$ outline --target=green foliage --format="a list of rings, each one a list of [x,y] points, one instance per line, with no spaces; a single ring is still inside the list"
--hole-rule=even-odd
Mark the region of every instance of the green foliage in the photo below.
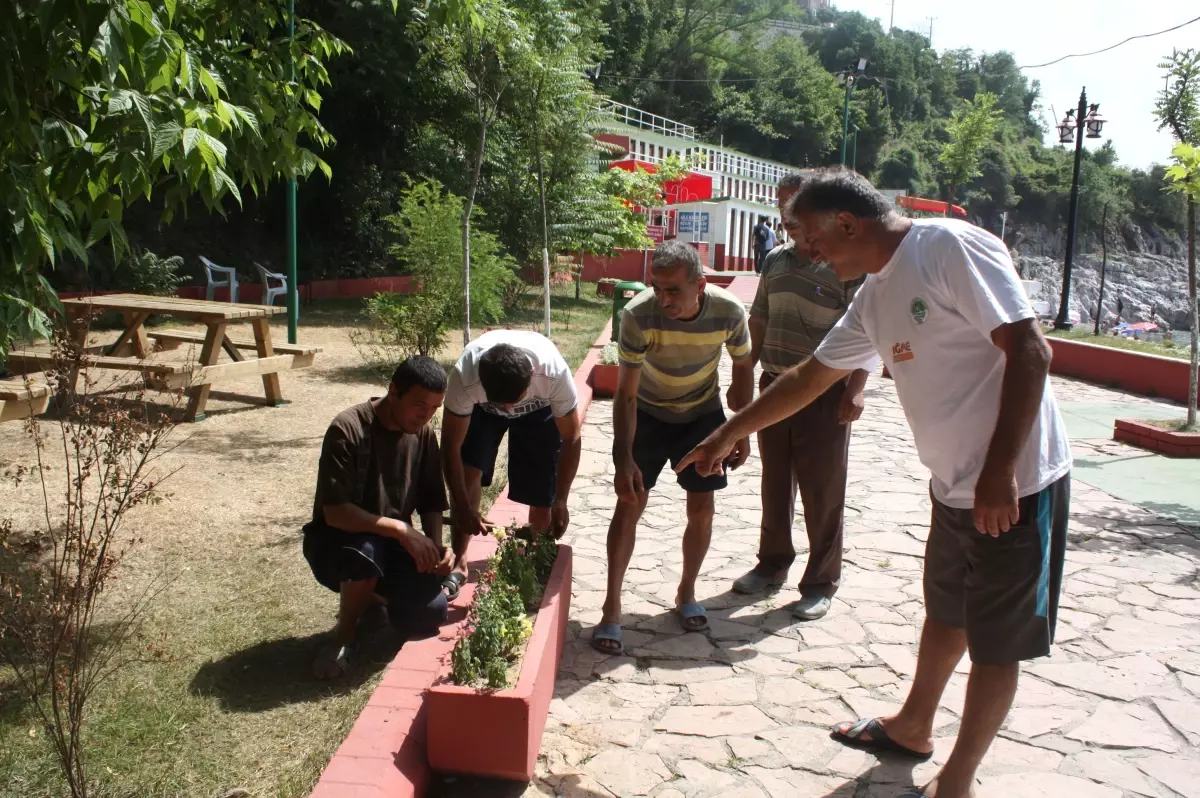
[[[510,665],[520,653],[520,647],[532,632],[533,624],[528,615],[536,612],[557,555],[558,543],[547,535],[536,535],[528,529],[514,529],[506,533],[502,530],[497,533],[500,543],[497,552],[489,559],[488,569],[482,576],[468,618],[468,633],[459,638],[452,653],[452,678],[455,684],[500,689],[508,686],[507,674]]]
[[[308,21],[298,20],[294,42],[288,36],[286,5],[274,0],[33,0],[0,4],[0,92],[6,112],[0,115],[0,193],[9,221],[0,230],[0,316],[16,321],[15,332],[24,335],[46,322],[39,314],[56,306],[54,294],[39,269],[69,256],[86,263],[88,248],[107,238],[117,262],[129,246],[122,224],[124,208],[140,199],[156,198],[168,220],[193,196],[220,213],[227,196],[240,204],[243,187],[257,192],[277,177],[303,178],[317,168],[329,175],[329,167],[307,147],[332,143],[315,114],[322,102],[317,89],[328,81],[324,62],[345,50],[344,44]],[[0,356],[7,348],[8,334],[0,339]]]
[[[462,322],[463,275],[461,271],[462,245],[459,225],[464,199],[448,192],[434,179],[415,184],[402,194],[398,211],[384,219],[398,240],[389,251],[411,275],[419,290],[409,295],[379,294],[365,302],[370,325],[353,338],[367,360],[391,365],[412,354],[433,355],[440,347],[446,331]],[[502,253],[494,235],[476,228],[471,235],[472,260],[471,305],[480,318],[492,323],[504,315],[503,299],[509,285],[516,280],[513,260]]]
[[[179,255],[162,258],[147,250],[138,251],[134,250],[124,262],[119,272],[122,282],[121,288],[137,293],[161,296],[173,296],[185,279],[178,272],[185,262]]]
[[[984,147],[990,140],[1003,115],[996,107],[998,97],[990,92],[985,91],[977,94],[970,103],[965,103],[955,110],[946,128],[950,139],[943,147],[938,159],[945,169],[950,188],[950,201],[955,201],[955,188],[968,180],[981,175],[979,164]]]
[[[603,365],[617,365],[619,361],[618,346],[616,342],[608,342],[603,348],[598,362]]]
[[[1175,163],[1165,170],[1168,190],[1180,193],[1190,198],[1194,202],[1200,202],[1200,147],[1180,143],[1175,146],[1172,153]]]
[[[1155,115],[1160,121],[1159,129],[1169,129],[1176,141],[1200,147],[1200,49],[1189,49],[1183,51],[1175,50],[1169,58],[1158,66],[1166,72],[1166,83],[1156,102]]]

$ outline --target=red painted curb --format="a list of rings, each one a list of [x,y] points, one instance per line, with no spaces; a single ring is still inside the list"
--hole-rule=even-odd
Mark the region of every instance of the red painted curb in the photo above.
[[[453,603],[450,618],[434,638],[406,643],[385,671],[384,677],[324,771],[309,798],[420,798],[426,792],[431,776],[426,747],[428,712],[426,695],[441,674],[448,672],[451,651],[474,595],[478,571],[495,550],[498,543],[490,536],[472,538],[468,550],[472,576]],[[611,321],[606,325],[574,375],[580,415],[584,419],[593,397],[590,375],[611,335]],[[492,522],[508,524],[527,520],[527,508],[509,500],[505,487],[487,515]],[[553,647],[556,661],[544,680],[552,692],[562,640]],[[569,606],[570,582],[569,558],[565,582],[566,602]],[[565,607],[561,617],[564,624],[568,613]],[[525,679],[524,670],[517,689]]]
[[[572,549],[564,543],[560,549],[535,620],[516,687],[502,690],[483,690],[449,684],[449,666],[439,681],[426,693],[427,723],[427,757],[433,771],[528,781],[532,778],[548,713],[565,636],[571,596]]]
[[[1051,372],[1121,389],[1148,396],[1165,398],[1182,402],[1187,402],[1189,371],[1189,365],[1187,361],[1058,338],[1048,337],[1053,353]]]
[[[1117,419],[1114,424],[1114,440],[1123,442],[1172,457],[1195,458],[1200,457],[1200,433],[1187,433],[1165,430],[1150,424],[1143,423],[1135,420]]]

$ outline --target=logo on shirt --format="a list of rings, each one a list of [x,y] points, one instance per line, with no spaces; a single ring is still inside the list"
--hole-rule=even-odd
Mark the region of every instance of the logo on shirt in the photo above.
[[[923,324],[927,317],[928,312],[928,308],[924,299],[920,297],[914,297],[910,304],[910,313],[912,318],[917,325]]]
[[[905,341],[893,344],[892,349],[892,353],[893,363],[898,363],[914,359],[915,356],[911,348],[910,342]]]

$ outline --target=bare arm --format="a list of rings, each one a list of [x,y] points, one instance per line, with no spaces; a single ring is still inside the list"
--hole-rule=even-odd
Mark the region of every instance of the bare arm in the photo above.
[[[641,474],[633,460],[633,444],[636,428],[638,386],[640,378],[640,369],[621,364],[618,373],[618,386],[613,408],[614,427],[613,457],[616,470],[615,488],[618,496],[630,497],[642,491]]]
[[[738,412],[683,459],[675,469],[679,471],[694,463],[698,472],[703,476],[722,472],[722,462],[738,441],[795,413],[816,399],[838,380],[851,372],[830,368],[811,357],[788,371],[773,383],[752,402]]]
[[[753,399],[754,389],[753,378],[755,363],[752,357],[746,357],[732,363],[732,382],[727,399],[730,409],[736,411],[748,406]]]
[[[1027,440],[1039,411],[1050,366],[1052,353],[1035,319],[1026,319],[997,327],[991,335],[994,345],[1003,351],[1006,359],[998,417],[976,488],[974,515],[977,529],[993,536],[1008,530],[1019,518],[1015,477],[1016,461]]]
[[[554,419],[563,442],[557,466],[555,498],[551,510],[551,532],[556,539],[561,537],[565,532],[569,523],[569,514],[567,503],[573,481],[576,475],[581,454],[582,426],[579,410],[575,408],[567,415]]]
[[[861,415],[865,406],[863,393],[868,376],[868,371],[859,368],[850,374],[838,408],[838,420],[840,424],[847,424],[857,420]]]
[[[757,365],[760,361],[762,348],[765,341],[768,323],[766,318],[753,313],[749,318],[748,324],[751,340],[751,348],[750,361],[752,366]]]
[[[443,412],[440,449],[444,477],[450,494],[451,508],[456,511],[461,507],[466,507],[470,504],[465,483],[464,470],[461,455],[461,448],[469,427],[470,417],[459,416],[448,412]]]

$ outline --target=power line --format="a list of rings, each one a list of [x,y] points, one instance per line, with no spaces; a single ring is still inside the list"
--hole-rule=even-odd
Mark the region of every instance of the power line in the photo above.
[[[1111,46],[1091,52],[1071,54],[1043,63],[1018,67],[1022,69],[1031,69],[1049,66],[1071,58],[1086,57],[1107,52],[1134,40],[1153,37],[1178,30],[1200,20],[1200,16],[1166,29],[1156,32],[1131,36]]]

